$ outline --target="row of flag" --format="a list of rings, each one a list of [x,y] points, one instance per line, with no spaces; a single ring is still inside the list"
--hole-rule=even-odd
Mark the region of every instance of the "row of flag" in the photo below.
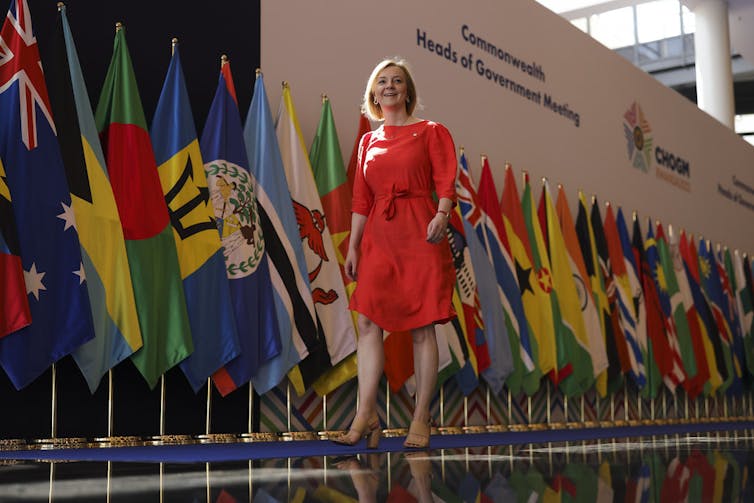
[[[545,375],[567,396],[578,396],[593,388],[603,397],[630,381],[647,398],[655,398],[664,384],[672,393],[681,387],[692,399],[703,393],[741,393],[754,376],[752,263],[748,256],[726,248],[713,248],[711,242],[647,219],[644,230],[635,211],[629,222],[620,209],[607,204],[603,213],[595,197],[589,204],[581,191],[575,222],[562,185],[554,198],[549,183],[544,179],[537,203],[526,172],[520,197],[511,165],[506,165],[502,198],[498,196],[488,159],[483,156],[480,182],[475,190],[465,155],[461,154],[458,182],[459,208],[449,231],[465,237],[451,239],[452,247],[462,241],[469,254],[456,250],[459,285],[470,285],[469,276],[475,278],[479,300],[463,305],[466,311],[477,310],[475,332],[467,341],[477,356],[477,371],[497,393],[505,384],[511,392],[536,393]],[[471,276],[466,269],[480,272]]]
[[[17,389],[24,388],[64,355],[72,354],[93,393],[109,370],[129,357],[152,388],[167,369],[179,365],[195,392],[211,378],[223,396],[249,382],[262,394],[287,378],[300,395],[310,388],[323,395],[355,376],[355,327],[346,303],[355,286],[342,271],[349,238],[351,192],[356,166],[356,148],[345,168],[329,100],[323,99],[319,126],[308,151],[295,112],[290,86],[284,83],[279,111],[273,120],[262,76],[258,71],[251,105],[242,123],[229,62],[223,59],[217,88],[202,135],[197,136],[176,41],[151,128],[147,127],[123,27],[117,28],[111,61],[96,110],[91,107],[64,5],[60,7],[54,54],[43,72],[26,0],[13,0],[0,33],[0,280],[0,362]],[[575,221],[562,186],[555,197],[545,180],[537,202],[527,174],[520,193],[511,167],[507,165],[500,199],[487,157],[483,157],[480,182],[474,184],[465,154],[460,154],[457,184],[459,204],[451,216],[448,234],[458,281],[453,300],[459,318],[436,328],[441,356],[440,381],[455,378],[466,395],[484,380],[493,392],[536,393],[545,377],[571,397],[595,388],[603,397],[629,380],[647,397],[656,397],[662,385],[689,393],[741,392],[754,373],[752,268],[750,258],[647,220],[644,231],[635,213],[630,227],[620,208],[589,203],[581,192]],[[409,333],[391,333],[386,339],[386,372],[391,388],[414,387]],[[372,127],[362,115],[356,141]]]
[[[326,394],[335,375],[340,383],[355,376],[355,333],[339,264],[347,239],[349,193],[329,100],[322,103],[322,120],[309,155],[304,143],[288,87],[274,122],[261,75],[257,75],[252,102],[243,126],[229,63],[223,59],[218,85],[201,139],[196,132],[176,40],[151,129],[147,127],[123,27],[117,26],[112,57],[97,107],[91,107],[64,5],[60,5],[54,56],[42,67],[27,0],[12,0],[0,36],[0,280],[3,296],[0,305],[0,363],[17,389],[24,388],[60,358],[71,353],[93,393],[109,370],[129,357],[151,387],[171,368],[178,364],[196,392],[211,378],[223,396],[251,381],[259,393],[267,392],[288,376],[299,394],[312,387]],[[331,216],[329,228],[325,220],[325,207]],[[345,213],[333,215],[340,205]]]

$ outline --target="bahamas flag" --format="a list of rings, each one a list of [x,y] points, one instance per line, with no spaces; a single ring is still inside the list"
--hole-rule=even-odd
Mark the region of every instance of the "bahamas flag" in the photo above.
[[[92,318],[74,213],[56,135],[56,130],[27,0],[11,0],[8,13],[0,31],[0,155],[5,171],[1,185],[3,194],[11,194],[26,289],[33,323],[0,339],[0,361],[14,386],[19,390],[32,382],[52,364],[94,337]],[[9,238],[4,227],[2,236]]]
[[[0,338],[24,327],[31,323],[31,315],[25,287],[24,278],[14,214],[11,204],[11,196],[6,181],[6,175],[4,167],[0,158],[0,293],[3,300],[0,304]]]
[[[58,137],[72,200],[72,206],[76,219],[84,268],[94,320],[95,338],[75,351],[73,356],[87,382],[90,391],[94,393],[105,373],[142,346],[142,341],[124,237],[117,206],[107,173],[103,154],[75,45],[66,14],[65,6],[61,6],[55,36],[55,55],[46,73],[50,84],[50,99],[60,130]]]
[[[256,389],[261,394],[275,387],[292,367],[302,361],[303,365],[299,367],[303,381],[309,384],[324,370],[330,367],[330,361],[320,322],[317,318],[309,283],[307,267],[298,226],[285,176],[284,168],[261,72],[256,77],[252,101],[246,119],[243,135],[256,195],[261,227],[267,249],[282,347],[280,355],[263,366],[253,380]]]
[[[191,329],[194,352],[179,364],[194,391],[198,392],[212,374],[239,354],[240,348],[222,247],[214,217],[214,212],[208,205],[210,195],[181,64],[179,49],[176,43],[152,124],[151,136],[164,196],[167,204],[176,245]]]
[[[115,36],[113,52],[95,116],[106,159],[110,181],[121,218],[144,347],[130,357],[152,389],[163,373],[183,360],[193,351],[193,346],[180,269],[170,217],[161,186],[151,141],[149,136],[123,28],[119,26]]]
[[[218,84],[201,139],[200,147],[205,163],[204,168],[207,178],[210,200],[223,245],[225,273],[230,283],[230,295],[240,346],[240,354],[215,373],[213,379],[218,391],[224,396],[250,381],[263,365],[279,355],[283,346],[278,325],[264,235],[262,231],[260,211],[255,192],[255,182],[250,172],[243,136],[239,110],[229,62],[224,57]]]

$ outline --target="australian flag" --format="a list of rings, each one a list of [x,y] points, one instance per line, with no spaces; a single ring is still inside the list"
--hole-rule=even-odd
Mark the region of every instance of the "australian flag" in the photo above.
[[[91,314],[74,215],[61,157],[38,49],[26,0],[11,0],[9,11],[0,32],[0,157],[3,161],[12,198],[27,293],[33,321],[31,325],[0,339],[0,362],[16,388],[20,389],[29,384],[52,364],[94,336]]]

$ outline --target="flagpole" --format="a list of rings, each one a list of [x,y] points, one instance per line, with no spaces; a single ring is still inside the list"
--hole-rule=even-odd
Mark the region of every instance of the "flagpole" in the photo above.
[[[56,439],[57,433],[57,366],[54,362],[51,367],[51,437],[53,440]]]
[[[159,435],[162,437],[165,433],[165,425],[166,391],[166,387],[165,374],[163,373],[160,379],[161,385],[160,414]]]
[[[247,431],[250,435],[253,431],[253,386],[251,382],[249,382],[248,408],[247,427]]]
[[[205,434],[209,436],[211,429],[211,408],[212,402],[211,403],[212,390],[212,386],[211,388],[212,383],[211,378],[208,377],[207,382],[207,393],[206,404],[205,427]]]
[[[109,368],[108,373],[108,385],[107,420],[107,436],[110,441],[113,435],[114,417],[114,399],[113,370]]]

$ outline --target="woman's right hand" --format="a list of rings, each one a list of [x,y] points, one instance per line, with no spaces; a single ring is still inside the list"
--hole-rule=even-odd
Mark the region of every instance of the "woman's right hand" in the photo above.
[[[357,281],[357,271],[359,259],[359,254],[358,250],[353,249],[349,247],[347,255],[344,266],[345,272],[347,277],[353,281]]]

